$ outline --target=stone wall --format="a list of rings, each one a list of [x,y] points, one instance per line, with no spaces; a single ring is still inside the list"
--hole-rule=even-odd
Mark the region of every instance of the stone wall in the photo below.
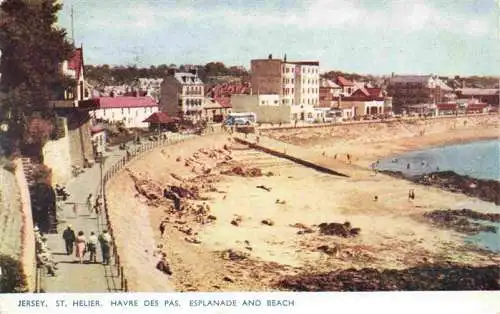
[[[44,158],[44,164],[52,169],[52,177],[53,183],[58,183],[62,184],[71,178],[71,163],[70,146],[70,142],[68,134],[67,121],[64,121],[64,133],[66,136],[57,140],[46,143],[42,150]]]
[[[21,159],[15,160],[16,168],[15,175],[1,168],[0,169],[0,253],[8,255],[21,261],[24,273],[27,280],[27,288],[32,292],[35,288],[36,265],[35,264],[35,247],[32,216],[28,186],[24,174]]]
[[[21,258],[21,251],[22,241],[21,232],[23,223],[21,205],[21,198],[20,191],[17,185],[16,176],[8,171],[0,167],[0,253],[8,255],[17,258]]]
[[[92,160],[94,159],[91,140],[90,123],[90,119],[87,113],[71,113],[66,115],[64,126],[65,130],[65,137],[46,143],[42,150],[44,158],[44,164],[52,169],[52,173],[53,183],[57,183],[62,184],[68,181],[71,177],[72,165],[76,165],[83,167],[85,158]]]
[[[30,195],[27,181],[24,173],[21,159],[16,159],[16,170],[15,175],[20,197],[20,203],[22,215],[22,227],[21,231],[22,235],[21,239],[22,243],[21,257],[24,273],[26,275],[28,290],[31,292],[35,290],[36,273],[35,250],[35,240]]]
[[[90,118],[87,113],[77,113],[68,118],[74,121],[68,123],[68,130],[70,149],[71,165],[78,165],[82,167],[84,163],[84,158],[88,158],[89,160],[93,160],[93,154],[91,140],[91,134],[90,130],[91,126],[90,122]]]

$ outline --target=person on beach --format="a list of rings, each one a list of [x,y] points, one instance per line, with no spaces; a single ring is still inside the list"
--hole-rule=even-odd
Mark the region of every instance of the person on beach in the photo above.
[[[407,169],[410,169],[410,163],[407,164]]]
[[[85,256],[86,243],[86,239],[83,231],[79,231],[75,241],[76,245],[76,257],[79,258],[79,262],[80,264],[83,262],[84,254]]]
[[[415,199],[415,197],[414,190],[412,189],[409,190],[408,198],[410,201]]]
[[[162,257],[158,263],[157,262],[156,268],[164,273],[168,275],[172,275],[172,272],[166,258],[166,254],[164,253],[162,253]]]
[[[350,164],[351,162],[351,155],[349,154],[346,155],[348,163]]]
[[[90,255],[89,258],[89,262],[92,263],[96,263],[96,251],[98,239],[94,232],[91,232],[89,237],[87,245],[87,249]]]
[[[160,232],[161,234],[161,238],[163,238],[166,227],[166,221],[162,221],[159,227]]]
[[[111,235],[109,234],[107,230],[103,230],[103,232],[98,238],[99,242],[100,242],[103,260],[103,265],[108,265],[110,261],[110,257],[112,241]]]
[[[93,210],[92,205],[92,194],[90,193],[87,198],[86,203],[89,213],[92,213]]]
[[[63,231],[63,236],[62,236],[65,242],[65,246],[67,255],[71,255],[73,252],[73,246],[76,239],[75,234],[75,233],[73,230],[71,225],[68,225],[64,232]]]

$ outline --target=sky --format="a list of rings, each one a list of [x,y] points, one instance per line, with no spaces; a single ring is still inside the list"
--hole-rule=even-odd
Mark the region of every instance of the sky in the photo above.
[[[321,71],[337,70],[367,74],[425,74],[454,75],[500,75],[500,0],[311,0],[305,1],[283,0],[177,0],[65,0],[57,22],[71,35],[71,6],[74,11],[74,32],[76,46],[84,45],[85,64],[136,65],[140,67],[163,64],[205,64],[212,61],[220,61],[228,65],[241,65],[249,68],[251,59],[266,58],[271,52],[275,58],[281,58],[286,54],[289,61],[319,61]]]

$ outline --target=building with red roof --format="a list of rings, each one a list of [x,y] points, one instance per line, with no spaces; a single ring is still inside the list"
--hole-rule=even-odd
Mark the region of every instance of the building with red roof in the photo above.
[[[357,86],[351,81],[347,79],[342,76],[338,76],[336,79],[335,83],[341,87],[342,91],[342,96],[351,96],[353,92],[357,89]]]
[[[150,124],[149,125],[149,129],[152,130],[170,130],[175,128],[175,124],[179,123],[181,119],[177,117],[173,117],[169,115],[165,112],[154,112],[147,118],[142,122]]]
[[[208,87],[206,92],[205,109],[206,114],[209,121],[213,120],[216,122],[222,119],[223,120],[227,114],[231,112],[232,104],[231,100],[231,96],[234,95],[250,94],[251,90],[249,83],[224,83],[220,84],[216,84]]]
[[[117,96],[115,97],[99,97],[86,100],[80,103],[80,108],[88,108],[91,116],[94,120],[101,120],[112,123],[122,122],[126,128],[145,128],[149,125],[143,121],[153,113],[158,112],[158,104],[151,96],[140,96],[136,97],[132,96]]]
[[[90,92],[84,77],[84,61],[83,48],[82,46],[79,48],[75,48],[69,59],[62,63],[62,68],[63,74],[72,79],[75,80],[76,85],[72,88],[70,88],[64,91],[64,95],[61,95],[62,100],[73,100],[74,107],[77,107],[79,101],[87,99],[90,97]]]

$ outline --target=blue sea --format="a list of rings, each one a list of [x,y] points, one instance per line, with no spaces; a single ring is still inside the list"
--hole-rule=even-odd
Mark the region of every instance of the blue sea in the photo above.
[[[409,176],[419,175],[439,171],[453,171],[458,174],[465,175],[479,179],[487,179],[500,181],[500,140],[489,140],[455,145],[445,146],[411,152],[391,157],[374,164],[377,169],[384,170],[400,171]],[[485,232],[472,236],[465,237],[466,243],[472,243],[495,252],[500,252],[500,223],[487,222],[487,224],[497,226],[498,233],[489,233]],[[462,204],[450,204],[450,208],[454,209],[469,208],[473,210],[485,212],[500,212],[500,207],[492,203],[478,200]]]
[[[381,160],[377,166],[378,169],[400,171],[408,175],[417,175],[439,171],[446,171],[450,170],[462,175],[467,175],[479,179],[483,179],[500,180],[500,140],[490,140],[463,144],[439,147],[407,153],[384,160]]]

